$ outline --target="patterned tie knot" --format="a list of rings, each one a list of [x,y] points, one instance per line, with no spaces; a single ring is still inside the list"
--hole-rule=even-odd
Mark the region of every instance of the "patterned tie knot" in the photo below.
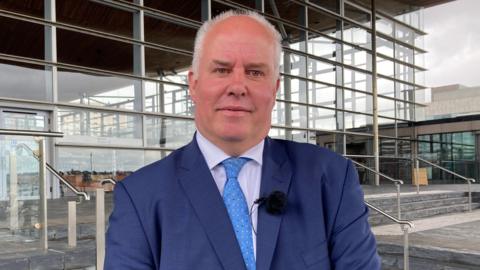
[[[236,180],[241,169],[246,162],[250,160],[250,159],[242,157],[238,158],[231,157],[222,161],[222,165],[224,166],[226,172],[227,178],[228,179],[235,178]]]

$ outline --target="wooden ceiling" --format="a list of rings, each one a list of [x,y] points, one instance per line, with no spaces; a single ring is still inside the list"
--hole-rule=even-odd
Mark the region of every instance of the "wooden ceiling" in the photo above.
[[[66,63],[119,72],[133,74],[133,45],[100,37],[83,34],[58,28],[57,34],[58,61]],[[57,19],[60,22],[131,38],[133,34],[133,18],[132,13],[94,2],[73,0],[56,1]],[[40,59],[44,59],[44,34],[43,27],[32,23],[17,21],[0,16],[0,53],[24,56]],[[145,16],[145,38],[147,42],[164,45],[191,51],[193,47],[193,39],[195,35],[195,29],[177,25]],[[178,54],[146,48],[146,73],[151,76],[161,73],[175,72],[187,68],[190,64],[191,56],[182,54]],[[144,0],[146,6],[195,20],[200,20],[200,1],[196,0],[182,1],[166,1]],[[416,10],[422,7],[428,7],[451,1],[449,0],[377,0],[376,4],[378,9],[393,16]],[[44,0],[2,0],[0,4],[0,9],[39,17],[43,16]],[[276,1],[278,10],[282,18],[292,22],[298,22],[299,5],[290,1]],[[308,14],[311,21],[309,26],[319,31],[331,31],[335,26],[335,19],[316,13]],[[317,1],[331,10],[335,8],[335,0]],[[214,14],[224,10],[225,6],[215,4],[212,8]],[[370,0],[353,0],[353,2],[369,7]],[[293,39],[300,34],[287,28]],[[267,3],[265,12],[273,14],[271,7]]]

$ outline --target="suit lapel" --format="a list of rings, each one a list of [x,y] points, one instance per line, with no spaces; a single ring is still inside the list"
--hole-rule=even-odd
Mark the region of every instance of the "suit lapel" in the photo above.
[[[262,171],[262,176],[260,192],[260,196],[266,196],[274,191],[281,191],[288,195],[288,191],[292,175],[290,163],[284,148],[271,139],[267,138],[265,142]],[[264,207],[260,207],[258,211],[257,256],[256,260],[257,270],[269,270],[274,252],[283,215],[273,215],[268,213]]]
[[[179,172],[179,179],[182,187],[202,225],[224,269],[241,270],[246,270],[242,255],[238,244],[228,214],[221,196],[205,161],[199,149],[195,139],[190,144],[186,146],[182,154]]]

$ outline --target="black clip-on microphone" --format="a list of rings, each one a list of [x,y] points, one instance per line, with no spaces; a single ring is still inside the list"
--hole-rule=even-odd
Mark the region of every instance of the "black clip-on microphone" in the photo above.
[[[284,192],[278,191],[274,191],[271,193],[266,197],[261,197],[254,201],[254,204],[258,204],[258,207],[265,205],[266,209],[267,212],[273,215],[278,215],[283,214],[286,208],[287,200],[286,194]]]

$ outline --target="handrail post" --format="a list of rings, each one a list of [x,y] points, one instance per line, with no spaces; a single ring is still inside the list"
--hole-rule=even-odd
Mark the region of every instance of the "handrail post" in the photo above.
[[[397,191],[397,209],[398,219],[401,219],[401,206],[400,189],[400,184],[399,182],[395,182],[396,187]]]
[[[419,177],[419,162],[418,158],[415,158],[415,172],[416,170],[415,179],[416,182],[417,194],[421,193],[420,192]]]
[[[472,201],[471,186],[471,179],[470,179],[467,181],[468,185],[468,206],[469,212],[472,212]]]
[[[105,257],[105,196],[105,192],[103,188],[97,188],[96,191],[96,270],[103,270],[104,259]]]
[[[48,195],[47,190],[46,167],[45,144],[45,139],[42,138],[38,140],[39,146],[39,205],[40,203],[39,223],[41,224],[40,231],[40,239],[41,245],[45,251],[49,250],[48,249],[48,227],[47,220],[48,222],[47,207],[47,197]]]
[[[76,202],[74,201],[69,201],[68,204],[68,247],[72,248],[77,246],[77,232],[76,228],[77,224],[76,219]]]
[[[409,234],[408,230],[409,230],[407,226],[401,225],[401,229],[403,230],[404,234],[404,265],[403,269],[405,270],[409,270]]]

